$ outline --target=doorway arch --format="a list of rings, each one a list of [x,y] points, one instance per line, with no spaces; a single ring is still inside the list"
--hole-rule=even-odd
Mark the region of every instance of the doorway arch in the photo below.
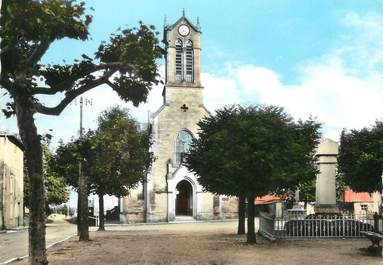
[[[193,216],[193,188],[190,182],[186,180],[182,180],[177,184],[176,189],[177,193],[176,194],[176,203],[175,208],[176,216]]]

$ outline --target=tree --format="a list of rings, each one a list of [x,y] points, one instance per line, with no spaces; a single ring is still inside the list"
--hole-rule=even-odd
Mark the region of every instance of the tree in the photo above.
[[[52,155],[48,148],[44,146],[43,151],[44,165],[45,163],[46,167],[45,171],[47,180],[47,205],[52,204],[58,205],[67,202],[69,199],[69,193],[68,188],[63,177],[58,175],[53,169],[52,164]]]
[[[198,123],[199,129],[198,138],[194,139],[189,152],[186,156],[185,163],[188,168],[199,176],[199,181],[205,189],[214,193],[238,196],[246,196],[248,204],[247,210],[248,216],[248,224],[247,241],[251,243],[255,242],[254,221],[254,203],[256,196],[263,196],[269,193],[294,188],[299,184],[315,178],[316,172],[314,147],[318,144],[320,135],[318,131],[320,125],[313,120],[295,122],[281,108],[272,106],[260,106],[243,108],[239,106],[233,106],[218,110],[214,116],[207,117]]]
[[[45,169],[44,171],[47,184],[47,198],[46,205],[52,204],[57,205],[67,202],[69,199],[69,193],[68,188],[63,177],[58,175],[54,170],[52,162],[52,155],[48,147],[49,143],[44,140],[43,149],[43,160]],[[27,171],[24,175],[24,202],[26,207],[29,207],[29,184]]]
[[[364,128],[360,130],[351,130],[350,132],[343,130],[341,134],[339,154],[338,155],[338,170],[342,177],[346,185],[355,191],[362,192],[369,192],[380,191],[382,188],[382,180],[381,178],[383,170],[383,122],[377,121],[371,128]]]
[[[337,200],[343,200],[345,190],[348,188],[345,182],[344,177],[343,175],[339,173],[339,170],[338,173],[336,175],[336,196]]]
[[[88,180],[88,175],[89,161],[93,160],[95,140],[94,132],[90,130],[85,135],[77,139],[72,139],[69,143],[65,144],[61,141],[60,142],[53,160],[55,171],[65,178],[66,183],[71,186],[76,188],[78,193],[78,201],[77,222],[78,232],[80,240],[84,240],[89,239],[88,207],[87,202],[85,206],[81,201],[87,201],[90,189],[90,184]],[[84,177],[78,178],[79,174]],[[84,181],[85,178],[88,181]]]
[[[99,195],[99,218],[100,216],[99,230],[104,230],[104,195],[126,196],[129,190],[135,186],[145,176],[150,165],[153,159],[153,155],[149,151],[150,143],[150,139],[148,131],[138,131],[136,121],[130,117],[127,110],[116,107],[102,113],[98,119],[98,129],[94,132],[89,131],[82,139],[73,140],[67,144],[61,143],[57,150],[55,158],[57,171],[64,176],[68,184],[78,189],[78,180],[75,176],[78,171],[78,160],[85,158],[87,162],[87,166],[84,170],[89,178],[89,192]],[[73,165],[69,167],[66,165]]]
[[[242,195],[239,195],[238,202],[238,227],[237,234],[240,235],[245,234],[246,232],[245,226],[246,212],[246,197]]]
[[[94,150],[94,160],[89,161],[89,174],[92,182],[91,184],[93,192],[97,194],[99,198],[99,210],[100,224],[99,229],[104,231],[104,204],[103,198],[105,194],[119,196],[126,196],[129,190],[138,184],[138,182],[143,180],[153,160],[153,153],[149,152],[150,142],[150,135],[148,130],[144,131],[139,131],[137,122],[129,116],[128,111],[118,107],[114,107],[102,113],[98,119],[98,128],[96,134],[96,147]]]
[[[1,10],[2,15],[1,24],[1,47],[2,69],[0,79],[0,86],[9,94],[10,99],[4,112],[7,116],[16,115],[19,132],[25,149],[30,185],[30,210],[31,210],[29,235],[30,241],[30,264],[47,264],[45,240],[45,208],[42,151],[39,135],[35,124],[34,117],[36,113],[47,115],[59,115],[71,101],[81,94],[102,84],[106,84],[119,94],[124,101],[132,101],[135,107],[141,102],[145,101],[149,90],[153,84],[158,82],[158,74],[156,60],[163,55],[153,27],[140,23],[138,28],[120,30],[117,34],[111,36],[109,42],[102,42],[93,56],[84,55],[72,64],[65,64],[43,65],[41,59],[53,42],[65,38],[75,39],[85,41],[89,36],[88,26],[93,18],[85,13],[85,3],[66,0],[23,0],[17,1],[3,0]],[[57,105],[52,107],[44,104],[41,95],[44,99],[61,94],[62,99]]]
[[[304,207],[306,210],[307,204],[308,202],[312,202],[315,201],[316,197],[315,199],[316,184],[315,180],[309,180],[309,181],[302,183],[300,183],[298,187],[299,189],[299,200],[304,202]]]

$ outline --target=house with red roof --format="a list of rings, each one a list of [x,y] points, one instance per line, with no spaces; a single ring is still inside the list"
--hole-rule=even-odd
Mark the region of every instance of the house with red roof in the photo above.
[[[354,214],[357,216],[362,216],[368,214],[372,214],[376,212],[379,212],[379,206],[381,202],[381,197],[379,192],[370,193],[366,192],[355,192],[350,189],[349,189],[344,192],[344,202],[347,203],[352,203],[353,205]]]

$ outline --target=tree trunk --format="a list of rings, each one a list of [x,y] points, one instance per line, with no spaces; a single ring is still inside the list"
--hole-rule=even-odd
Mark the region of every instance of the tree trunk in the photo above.
[[[82,241],[88,241],[89,239],[89,232],[88,211],[89,213],[88,206],[88,184],[87,177],[84,173],[82,169],[84,165],[84,163],[80,164],[79,189],[79,197],[80,203],[79,201],[80,206],[79,210],[79,240]]]
[[[81,213],[81,205],[80,200],[81,202],[80,195],[80,188],[78,187],[77,191],[78,195],[77,206],[77,236],[81,235],[80,234],[81,223],[80,219]],[[81,171],[81,167],[79,164],[79,171]],[[79,175],[81,174],[80,172]]]
[[[245,234],[245,213],[246,209],[245,202],[245,196],[239,196],[238,205],[238,235]]]
[[[98,195],[99,199],[99,231],[103,231],[105,230],[104,217],[104,193],[100,192]]]
[[[248,229],[247,236],[247,242],[250,243],[256,243],[255,228],[254,222],[255,214],[255,209],[254,204],[255,196],[248,196],[247,207],[247,215],[248,213],[247,220],[247,225]]]
[[[19,131],[24,147],[24,151],[26,159],[26,165],[28,169],[29,185],[30,214],[29,231],[29,260],[31,265],[44,265],[48,264],[46,254],[46,250],[45,233],[46,235],[45,224],[46,214],[45,210],[46,191],[43,170],[42,149],[39,136],[34,122],[33,113],[28,101],[19,98],[15,98],[15,107]]]

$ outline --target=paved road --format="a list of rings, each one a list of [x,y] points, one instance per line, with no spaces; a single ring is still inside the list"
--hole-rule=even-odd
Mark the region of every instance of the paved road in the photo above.
[[[11,232],[0,235],[0,265],[6,261],[16,257],[26,256],[28,253],[28,230],[21,230],[23,231]],[[64,221],[56,222],[52,224],[47,224],[47,233],[46,238],[47,246],[62,240],[68,237],[76,234],[76,226]]]

